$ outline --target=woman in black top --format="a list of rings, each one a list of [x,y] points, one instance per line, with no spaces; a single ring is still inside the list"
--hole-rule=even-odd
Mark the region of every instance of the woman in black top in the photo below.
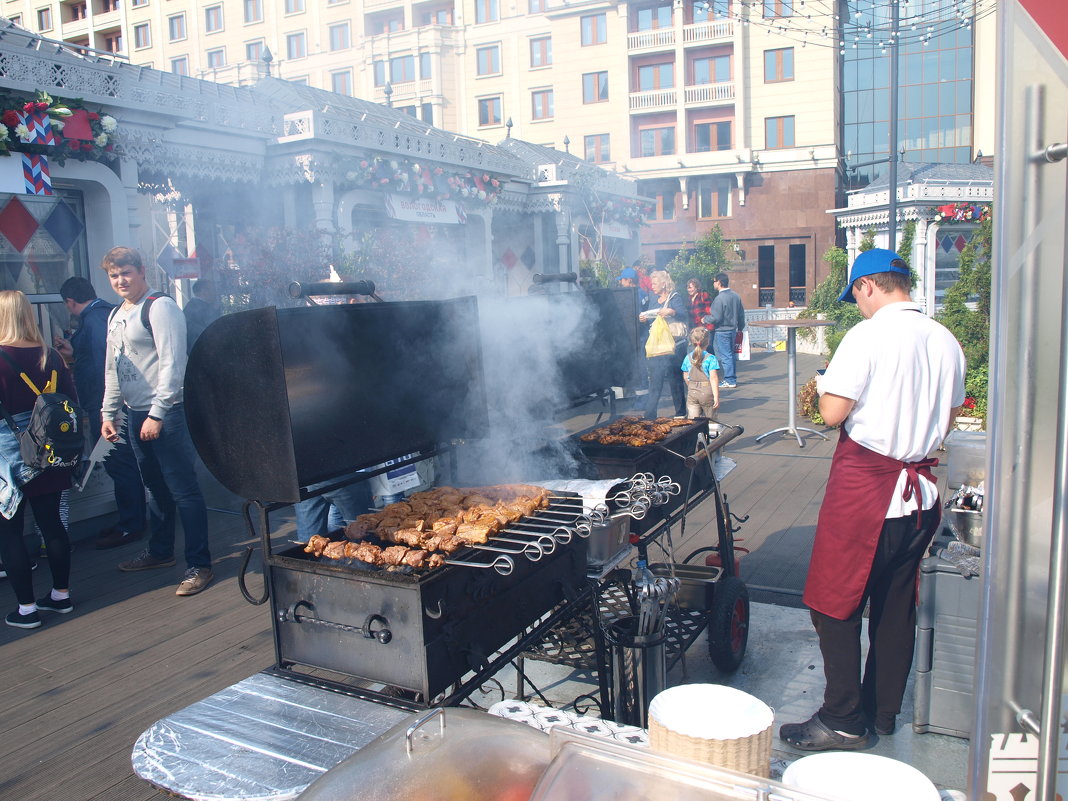
[[[649,357],[648,362],[650,381],[649,393],[646,398],[645,414],[646,418],[656,418],[658,414],[658,404],[665,380],[669,385],[676,416],[684,417],[686,413],[686,390],[679,367],[685,350],[685,336],[676,341],[676,353],[670,355]],[[651,322],[654,315],[664,317],[668,323],[679,322],[685,324],[688,318],[688,304],[675,290],[675,284],[667,272],[658,270],[651,274],[652,287],[655,297],[650,300],[649,308],[638,318],[644,322]]]
[[[9,520],[0,514],[0,556],[19,606],[4,619],[7,625],[22,628],[35,628],[41,625],[39,610],[66,613],[74,610],[69,597],[70,547],[67,532],[60,518],[60,498],[63,491],[71,486],[71,470],[66,468],[49,468],[19,488],[23,497]],[[29,302],[21,291],[0,291],[0,347],[7,358],[0,358],[0,400],[11,417],[33,409],[37,395],[20,374],[24,373],[42,392],[55,370],[57,378],[56,390],[76,400],[76,392],[72,376],[61,357],[44,343]],[[28,502],[43,536],[54,586],[52,592],[35,601],[31,571],[31,562],[23,537],[24,510]],[[15,439],[6,422],[0,420],[0,437]],[[4,447],[3,453],[18,453],[18,448]]]

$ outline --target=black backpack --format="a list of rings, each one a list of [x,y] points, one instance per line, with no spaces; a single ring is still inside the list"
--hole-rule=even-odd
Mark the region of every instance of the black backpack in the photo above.
[[[57,371],[53,369],[43,391],[38,389],[27,375],[7,353],[0,349],[0,354],[13,368],[38,396],[25,429],[19,429],[5,408],[0,403],[0,411],[19,443],[21,458],[26,465],[42,470],[50,468],[75,467],[83,457],[85,441],[82,423],[83,411],[68,395],[54,391],[57,385]]]

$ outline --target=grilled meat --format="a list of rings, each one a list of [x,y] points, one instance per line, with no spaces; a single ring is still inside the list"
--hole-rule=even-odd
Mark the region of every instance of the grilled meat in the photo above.
[[[676,427],[692,425],[693,421],[686,419],[657,418],[653,420],[633,417],[624,417],[580,435],[579,439],[584,442],[595,442],[605,445],[619,445],[633,447],[646,447],[667,438]]]

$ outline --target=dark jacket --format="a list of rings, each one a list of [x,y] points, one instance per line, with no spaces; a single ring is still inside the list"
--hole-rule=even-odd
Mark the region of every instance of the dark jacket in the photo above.
[[[745,326],[745,311],[738,294],[726,287],[718,293],[711,303],[709,314],[703,318],[703,322],[714,325],[717,331],[734,330],[743,330]]]
[[[92,418],[98,419],[103,397],[108,318],[114,306],[97,297],[84,309],[79,317],[80,325],[70,338],[74,356],[73,366],[74,380],[77,390],[80,404]]]

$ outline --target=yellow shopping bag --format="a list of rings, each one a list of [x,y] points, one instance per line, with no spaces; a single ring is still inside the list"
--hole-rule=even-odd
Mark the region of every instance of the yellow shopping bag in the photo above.
[[[646,355],[651,358],[656,356],[671,355],[675,352],[675,341],[663,316],[656,315],[651,325],[649,336],[646,343]]]

